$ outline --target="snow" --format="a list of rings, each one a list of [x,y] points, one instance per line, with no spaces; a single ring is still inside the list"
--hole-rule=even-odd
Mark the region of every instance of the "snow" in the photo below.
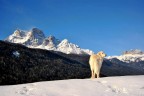
[[[140,75],[138,76],[129,76],[111,77],[105,77],[97,79],[72,79],[68,80],[50,81],[40,82],[25,84],[16,85],[4,86],[0,86],[0,96],[144,96],[144,82],[143,84],[144,79],[144,75]]]
[[[71,54],[69,53],[78,54],[82,54],[83,51],[82,51],[78,45],[71,43],[66,39],[62,40],[60,44],[57,46],[57,50],[62,52],[64,53]]]
[[[144,57],[142,57],[141,60],[144,61]]]
[[[28,40],[26,32],[22,30],[16,29],[18,30],[14,31],[15,32],[6,39],[6,40],[12,42],[17,43],[21,43],[21,44],[27,41]]]
[[[14,51],[13,54],[14,56],[19,57],[20,55],[21,54],[17,51]]]
[[[94,54],[94,52],[88,49],[82,49],[84,52],[89,54],[90,55]]]

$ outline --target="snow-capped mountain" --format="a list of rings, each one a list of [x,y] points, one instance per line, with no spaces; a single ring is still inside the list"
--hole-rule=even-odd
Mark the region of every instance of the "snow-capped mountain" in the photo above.
[[[53,36],[50,36],[44,39],[42,44],[36,48],[44,49],[57,51],[57,47],[60,42],[61,41],[57,39]]]
[[[44,33],[42,32],[44,31],[42,31],[37,28],[34,28],[29,31],[25,31],[18,29],[15,31],[14,32],[14,33],[7,38],[6,38],[5,42],[6,41],[14,43],[19,43],[31,48],[37,48],[49,50],[59,51],[67,54],[93,54],[93,52],[91,50],[87,49],[81,49],[78,45],[71,43],[66,39],[65,39],[61,41],[58,39],[57,39],[53,36],[45,37]]]
[[[66,52],[68,54],[72,53],[77,54],[86,54],[84,53],[92,54],[93,52],[91,50],[87,49],[81,49],[78,45],[71,43],[66,39],[62,40],[59,44],[58,43],[57,50],[65,53]]]
[[[44,39],[45,39],[45,36],[42,31],[36,28],[33,28],[33,29],[29,31],[25,31],[18,29],[15,31],[14,32],[14,33],[7,38],[6,37],[6,41],[8,41],[14,43],[19,43],[25,45],[29,47],[36,47],[42,44]]]
[[[42,44],[44,39],[45,39],[45,37],[44,33],[40,30],[36,28],[34,28],[29,32],[28,36],[29,36],[28,42],[25,44],[32,47],[36,47]]]
[[[121,61],[128,63],[135,62],[144,61],[144,52],[140,50],[136,49],[135,50],[131,50],[123,52],[123,54],[119,56],[108,56],[107,59],[111,59],[116,58]]]
[[[66,50],[67,54],[72,53],[70,52],[75,53],[81,54],[82,51],[81,50],[79,47],[79,46],[76,45],[71,43],[66,39],[64,39],[64,41],[63,39],[57,47],[57,50],[65,53]]]

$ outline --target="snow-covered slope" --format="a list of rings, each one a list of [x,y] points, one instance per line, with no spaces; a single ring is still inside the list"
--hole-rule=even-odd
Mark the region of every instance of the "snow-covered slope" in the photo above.
[[[120,60],[121,61],[128,63],[135,62],[144,61],[144,52],[140,51],[142,50],[134,49],[136,50],[132,50],[126,51],[122,54],[124,55],[116,56],[108,56],[107,59],[111,59],[116,58]]]
[[[25,31],[18,29],[11,35],[7,38],[6,37],[6,41],[8,41],[14,43],[19,43],[25,45],[29,47],[36,47],[42,44],[44,39],[45,39],[45,36],[42,31],[36,28],[33,28],[33,29],[29,31]]]
[[[19,43],[31,48],[38,48],[50,50],[58,51],[69,54],[93,54],[93,52],[91,50],[87,49],[81,49],[78,45],[71,43],[66,39],[65,39],[61,41],[57,39],[53,36],[45,37],[44,33],[40,30],[38,28],[34,28],[29,31],[25,31],[18,29],[11,35],[7,38],[6,38],[5,42],[6,41],[14,43]]]
[[[0,86],[0,96],[144,96],[144,85],[143,83],[144,79],[144,75],[140,75],[138,76],[131,76],[113,77],[108,77],[96,79],[75,79],[69,80],[53,81],[49,81],[33,83],[17,85],[5,86]]]
[[[29,37],[28,34],[25,34],[27,33],[21,30],[17,29],[18,30],[14,31],[14,33],[7,38],[6,41],[18,43],[23,43],[27,41]]]
[[[61,41],[57,39],[53,36],[50,36],[44,39],[42,44],[39,46],[35,48],[37,48],[44,49],[57,51],[57,47],[60,42]],[[65,52],[64,51],[64,53],[65,53]]]
[[[75,54],[83,54],[88,53],[89,54],[93,54],[93,52],[91,50],[87,49],[81,49],[78,45],[71,43],[66,39],[62,40],[59,44],[58,43],[57,50],[68,54],[72,53]]]

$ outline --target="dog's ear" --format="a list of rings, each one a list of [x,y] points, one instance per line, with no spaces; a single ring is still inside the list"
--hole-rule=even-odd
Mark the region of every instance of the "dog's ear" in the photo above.
[[[100,51],[100,53],[105,53],[102,51]]]
[[[102,54],[105,54],[103,53],[105,52],[101,51],[97,53],[98,55],[102,56]]]
[[[103,51],[101,51],[96,54],[101,55],[101,52]]]

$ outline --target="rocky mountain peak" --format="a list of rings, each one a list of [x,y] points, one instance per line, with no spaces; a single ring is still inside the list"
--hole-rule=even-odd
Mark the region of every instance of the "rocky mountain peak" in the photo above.
[[[14,35],[17,36],[21,36],[21,30],[17,29],[18,30],[14,31]]]
[[[47,48],[47,49],[51,50],[56,48],[56,46],[61,42],[53,36],[52,35],[44,39],[43,44],[41,44]]]
[[[47,39],[50,41],[54,41],[56,38],[54,36],[50,35]]]
[[[62,43],[66,43],[65,44],[69,43],[68,39],[64,39],[63,41],[62,39]]]
[[[45,36],[43,32],[44,31],[39,30],[41,29],[36,28],[32,28],[30,32],[32,37],[37,38],[45,38]]]
[[[32,27],[31,32],[36,33],[43,33],[40,29],[36,28],[33,28]]]

